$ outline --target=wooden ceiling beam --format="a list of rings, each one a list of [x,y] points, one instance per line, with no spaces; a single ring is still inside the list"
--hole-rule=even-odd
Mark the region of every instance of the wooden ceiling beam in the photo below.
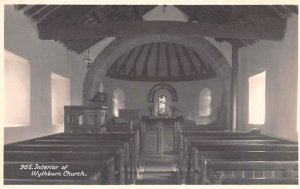
[[[203,61],[198,54],[199,53],[194,52],[196,51],[191,51],[192,53],[196,58],[200,66],[200,69],[198,73],[201,73],[202,68],[203,69],[207,69],[208,70],[211,65],[210,65],[206,62]]]
[[[91,14],[98,9],[98,6],[86,5],[82,6],[74,5],[70,8],[70,10],[63,16],[67,18],[66,20],[66,24],[82,23],[81,22],[87,17]]]
[[[139,47],[139,49],[133,63],[131,68],[130,69],[128,73],[128,75],[132,76],[136,76],[137,75],[136,70],[137,66],[136,66],[138,62],[138,60],[139,60],[144,49],[146,45],[141,45],[143,46]]]
[[[289,9],[291,11],[298,15],[298,6],[296,5],[285,5],[285,7]]]
[[[118,74],[126,74],[126,66],[128,62],[128,61],[132,55],[133,53],[137,48],[135,48],[131,50],[130,51],[127,55],[121,66],[119,67]]]
[[[194,75],[193,74],[197,75],[198,73],[197,68],[196,67],[191,59],[190,55],[189,55],[187,50],[186,47],[182,47],[184,46],[181,47],[186,57],[187,58],[190,65],[190,69],[189,72],[190,70],[190,75]]]
[[[142,21],[143,19],[143,14],[141,12],[141,10],[140,10],[138,5],[134,5],[133,7],[132,5],[134,13],[137,20]]]
[[[66,24],[65,22],[45,25],[38,25],[40,39],[46,40],[57,39],[74,39],[93,38],[116,37],[124,37],[133,35],[154,34],[168,34],[181,35],[195,37],[195,36],[240,39],[254,39],[277,40],[282,40],[285,32],[285,26],[270,26],[260,25],[260,26],[241,24],[218,24],[196,23],[189,23],[170,21],[146,21],[142,22],[113,22],[97,24],[88,24],[84,25],[82,24],[74,25]]]
[[[156,54],[156,60],[155,63],[156,61],[155,70],[155,76],[159,76],[159,71],[160,57],[160,43],[155,44],[157,45]]]
[[[169,43],[166,43],[165,52],[166,50],[166,56],[167,66],[168,76],[171,77],[172,77],[171,65],[170,58],[169,47]]]
[[[37,25],[38,25],[44,21],[48,19],[50,18],[48,17],[50,17],[58,11],[62,9],[64,9],[64,7],[62,6],[56,5],[58,6],[50,5],[49,5],[51,8],[48,12],[44,14],[40,17],[36,19]]]
[[[191,22],[196,21],[197,15],[197,10],[198,10],[197,6],[193,6],[195,7],[191,7],[191,13],[188,19],[188,22]]]
[[[273,13],[280,18],[284,20],[288,17],[288,14],[285,13],[280,11],[281,10],[278,10],[277,6],[266,6],[271,12],[272,10],[272,14]]]
[[[37,5],[35,6],[34,6],[28,10],[24,12],[24,14],[30,17],[31,17],[36,14],[48,6],[42,5]]]
[[[150,55],[152,52],[153,44],[155,43],[150,43],[150,47],[148,49],[146,56],[145,62],[143,66],[142,74],[140,75],[144,76],[148,74],[148,65],[150,57]]]
[[[21,4],[17,4],[19,5],[15,5],[15,8],[19,11],[28,5]]]
[[[104,23],[108,21],[106,17],[101,11],[98,7],[97,10],[94,11],[95,14],[97,18],[100,22]]]
[[[172,44],[173,48],[174,48],[175,54],[178,64],[178,75],[181,76],[185,76],[184,68],[183,63],[181,59],[181,55],[180,57],[177,47],[176,49],[176,45]]]

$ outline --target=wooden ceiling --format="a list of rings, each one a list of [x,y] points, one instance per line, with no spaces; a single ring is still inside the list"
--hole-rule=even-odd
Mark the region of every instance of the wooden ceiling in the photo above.
[[[210,65],[204,62],[196,52],[183,46],[177,44],[166,42],[156,42],[139,46],[125,53],[114,62],[107,72],[106,76],[117,79],[136,81],[162,82],[179,81],[183,81],[202,80],[216,77],[216,74]]]
[[[152,33],[156,34],[165,33],[196,36],[194,35],[213,37],[220,42],[225,41],[231,43],[235,43],[241,46],[251,45],[256,41],[260,39],[280,40],[283,38],[287,19],[293,13],[298,14],[298,7],[290,5],[258,6],[227,6],[213,5],[209,6],[205,5],[192,6],[186,5],[176,5],[177,8],[188,16],[188,23],[166,22],[155,22],[143,21],[143,15],[149,11],[156,7],[156,5],[15,5],[16,9],[22,12],[38,24],[40,39],[52,39],[61,43],[69,50],[79,54],[83,52],[106,37],[120,37],[133,34],[147,34]]]

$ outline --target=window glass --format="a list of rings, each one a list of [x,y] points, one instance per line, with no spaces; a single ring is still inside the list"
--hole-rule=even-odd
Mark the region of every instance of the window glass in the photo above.
[[[69,105],[70,105],[70,82],[68,78],[59,75],[55,73],[51,73],[51,88],[52,108],[52,124],[55,125],[63,125],[64,123],[64,106]]]
[[[199,116],[202,117],[207,117],[211,115],[211,99],[212,101],[211,94],[211,90],[209,88],[205,88],[201,90],[199,97]]]
[[[265,120],[265,83],[266,71],[263,72],[253,76],[249,77],[248,84],[249,82],[249,123],[252,124],[264,124]]]
[[[4,55],[4,98],[4,117],[5,127],[13,127],[26,126],[30,125],[30,66],[29,61],[11,52],[5,50]]]
[[[113,105],[113,113],[114,117],[119,117],[119,109],[125,109],[125,94],[123,90],[118,88],[114,90],[113,95],[112,101]]]
[[[167,110],[166,111],[167,107],[167,99],[165,95],[163,94],[159,96],[158,99],[158,116],[166,116]]]

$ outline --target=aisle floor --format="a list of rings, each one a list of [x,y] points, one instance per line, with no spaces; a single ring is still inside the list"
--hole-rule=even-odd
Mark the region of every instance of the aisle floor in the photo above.
[[[178,181],[176,173],[176,163],[173,161],[167,158],[148,158],[146,159],[141,161],[140,173],[139,174],[138,179],[136,183],[138,185],[172,185],[179,184]]]

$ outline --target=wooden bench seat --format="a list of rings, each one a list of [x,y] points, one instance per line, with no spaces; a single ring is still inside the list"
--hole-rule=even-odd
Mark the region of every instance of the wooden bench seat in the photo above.
[[[218,131],[203,131],[195,129],[189,129],[179,131],[178,144],[178,150],[179,154],[178,165],[178,169],[184,183],[197,184],[243,184],[247,183],[254,184],[280,183],[293,184],[298,183],[296,179],[298,174],[298,144],[293,142],[278,139],[273,137],[262,135],[257,132],[240,132]],[[236,175],[246,175],[250,173],[261,174],[267,174],[269,170],[278,174],[281,173],[283,177],[246,177],[232,177],[229,173]]]
[[[132,146],[134,154],[134,159],[135,167],[137,168],[139,165],[139,142],[138,133],[132,132],[107,132],[105,133],[82,133],[76,134],[62,133],[58,133],[60,134],[50,136],[51,139],[84,139],[88,138],[89,139],[100,138],[115,139],[124,139],[133,140],[133,146]],[[137,171],[136,169],[135,172]]]
[[[126,156],[122,147],[123,146],[114,146],[110,147],[94,146],[83,147],[79,146],[67,146],[69,147],[61,146],[40,146],[36,145],[32,146],[26,146],[15,145],[11,146],[6,146],[4,150],[5,150],[7,155],[9,151],[10,152],[42,152],[40,153],[46,152],[44,153],[53,152],[58,152],[71,153],[78,152],[82,153],[89,152],[98,152],[107,154],[108,153],[112,153],[114,156],[116,161],[115,162],[115,170],[117,174],[117,179],[119,184],[125,184],[125,178],[127,179],[126,183],[129,183],[129,181],[132,176],[130,176],[131,173],[129,168],[130,164],[129,160],[126,160]]]
[[[116,160],[115,168],[119,178],[118,183],[124,183],[124,176],[126,179],[126,184],[132,182],[134,176],[133,173],[133,163],[130,158],[126,153],[128,153],[128,149],[124,148],[124,144],[123,144],[111,145],[107,146],[95,145],[92,144],[83,146],[81,145],[60,145],[54,144],[50,145],[31,144],[21,145],[23,144],[5,146],[6,154],[11,154],[11,152],[17,151],[26,153],[31,152],[35,154],[39,152],[46,154],[53,152],[64,154],[72,154],[77,153],[74,158],[82,157],[77,154],[86,153],[86,154],[93,153],[97,153],[95,152],[109,154],[114,156]],[[72,160],[73,156],[69,158]],[[60,150],[54,150],[58,148]],[[22,155],[20,158],[24,158]]]
[[[202,131],[198,132],[192,131],[181,131],[180,133],[179,131],[178,142],[178,147],[182,146],[185,140],[185,137],[197,136],[241,136],[262,136],[264,135],[250,133],[248,132],[238,132],[220,131]]]
[[[207,177],[205,181],[203,181],[207,184],[230,184],[230,182],[234,183],[238,182],[243,183],[243,180],[254,179],[263,179],[263,182],[260,182],[252,180],[253,184],[258,184],[267,183],[267,179],[276,183],[276,179],[287,179],[285,184],[293,184],[295,179],[299,176],[296,174],[298,169],[298,161],[228,161],[224,160],[208,159],[205,163],[205,170],[207,171],[205,174]],[[232,173],[228,176],[223,173],[229,172]],[[279,181],[283,184],[283,180]],[[277,174],[281,172],[281,175]]]
[[[223,152],[217,151],[198,151],[197,149],[193,148],[193,167],[192,178],[194,179],[193,183],[198,183],[198,179],[203,184],[207,177],[206,175],[207,171],[206,164],[207,161],[213,159],[221,160],[242,161],[293,161],[297,161],[298,159],[298,151],[221,151]]]
[[[138,150],[139,152],[138,138],[137,133],[131,132],[130,133],[126,132],[106,132],[104,133],[75,133],[77,134],[71,133],[60,133],[47,136],[40,137],[35,139],[31,139],[26,141],[18,142],[10,145],[12,145],[19,144],[24,145],[24,143],[38,143],[42,145],[45,143],[43,141],[42,143],[36,142],[31,142],[33,141],[40,140],[44,140],[51,139],[49,140],[56,139],[69,139],[73,140],[82,139],[91,139],[98,138],[102,140],[106,139],[110,141],[110,142],[100,142],[104,145],[111,146],[109,145],[111,141],[115,142],[116,140],[114,139],[129,140],[130,142],[129,151],[131,157],[131,152],[132,154],[132,160],[134,163],[133,168],[132,168],[135,175],[136,177],[137,173],[137,169],[139,165],[139,155]],[[58,143],[61,144],[61,142]]]
[[[210,145],[200,144],[193,144],[193,147],[197,148],[200,151],[211,151],[212,149],[216,151],[235,151],[233,150],[240,151],[297,151],[298,149],[298,145],[296,144],[247,144],[243,145],[237,144],[229,144],[231,145],[221,144]]]
[[[134,177],[135,177],[134,172],[134,153],[132,148],[134,148],[129,146],[130,139],[132,138],[131,135],[124,133],[118,133],[100,134],[94,135],[84,134],[87,139],[76,139],[77,136],[73,134],[68,134],[68,137],[64,137],[67,139],[56,141],[58,140],[52,138],[65,135],[64,133],[57,134],[38,138],[7,145],[4,147],[8,153],[5,154],[9,154],[9,151],[29,151],[36,152],[36,151],[49,154],[49,151],[55,151],[65,153],[63,152],[71,153],[75,156],[78,156],[78,154],[74,155],[74,152],[85,152],[89,153],[89,151],[93,152],[101,151],[102,153],[106,153],[110,154],[110,156],[114,155],[115,159],[119,159],[116,164],[116,168],[118,164],[118,167],[116,173],[120,174],[119,178],[118,183],[124,184],[125,180],[120,178],[122,177],[120,173],[125,171],[126,183],[133,183]],[[119,149],[123,149],[124,152],[121,158],[115,154],[111,154],[112,153],[108,151],[116,151],[117,147]],[[111,140],[110,136],[122,136],[116,140]],[[66,155],[68,159],[74,161],[71,156]],[[121,161],[124,164],[121,167]]]
[[[178,167],[179,171],[183,171],[184,164],[188,161],[189,158],[188,157],[191,152],[191,150],[193,146],[202,145],[212,146],[221,145],[246,145],[253,144],[251,145],[262,144],[279,144],[283,143],[279,140],[259,140],[253,139],[252,141],[250,137],[247,141],[247,137],[246,136],[243,140],[239,139],[240,140],[235,140],[233,137],[230,141],[230,138],[229,138],[225,140],[216,140],[208,139],[210,140],[200,139],[191,139],[193,140],[186,139],[186,140],[183,146],[179,151],[178,163]]]
[[[207,126],[209,125],[205,126],[191,126],[181,125],[179,129],[181,131],[193,131],[197,132],[208,131],[224,132],[225,129],[221,127],[216,127],[211,125]]]
[[[127,143],[128,139],[118,139],[118,138],[113,140],[106,138],[78,139],[68,138],[70,139],[55,139],[48,138],[44,139],[41,139],[26,141],[22,143],[22,145],[29,144],[34,144],[43,145],[47,144],[60,145],[95,145],[108,146],[119,145],[123,145]],[[136,179],[137,175],[137,159],[134,147],[133,140],[131,140],[129,144],[129,150],[128,157],[130,161],[128,164],[129,165],[130,173],[131,180],[132,180]]]
[[[270,178],[249,178],[245,179],[231,178],[223,178],[221,184],[224,185],[228,185],[226,184],[233,185],[256,185],[254,184],[263,185],[284,185],[297,185],[298,183],[298,178],[274,178],[276,179]]]
[[[298,145],[294,144],[256,144],[236,145],[207,145],[199,144],[197,145],[193,145],[193,147],[197,149],[199,151],[210,151],[212,150],[221,152],[222,151],[298,151]],[[186,153],[184,157],[185,158],[179,159],[178,166],[179,173],[184,171],[187,172],[193,167],[193,159],[192,150],[190,150],[187,155]]]
[[[278,145],[276,144],[282,145],[284,144],[289,145],[294,145],[296,144],[291,142],[274,139],[269,139],[267,136],[265,140],[263,135],[261,139],[257,139],[257,136],[243,136],[243,138],[237,135],[235,136],[217,136],[213,140],[214,136],[210,136],[186,137],[184,139],[185,141],[183,147],[180,151],[178,163],[178,169],[183,178],[183,182],[187,182],[193,174],[191,169],[193,168],[193,162],[191,152],[192,147],[201,145],[202,147],[207,149],[219,151],[222,147],[218,147],[215,149],[212,147],[220,146],[233,146],[240,145],[245,146],[250,145],[254,146],[259,145],[263,146],[264,145]],[[228,150],[245,151],[256,151],[260,149],[253,147],[248,150],[246,146],[244,150],[240,150],[245,147],[241,147],[238,149],[234,149],[234,147],[227,147]],[[291,148],[286,149],[286,148],[282,151],[289,151]],[[226,148],[222,148],[220,151],[226,151]],[[260,150],[268,151],[269,149],[265,148]],[[297,147],[291,150],[297,151],[298,149]]]

